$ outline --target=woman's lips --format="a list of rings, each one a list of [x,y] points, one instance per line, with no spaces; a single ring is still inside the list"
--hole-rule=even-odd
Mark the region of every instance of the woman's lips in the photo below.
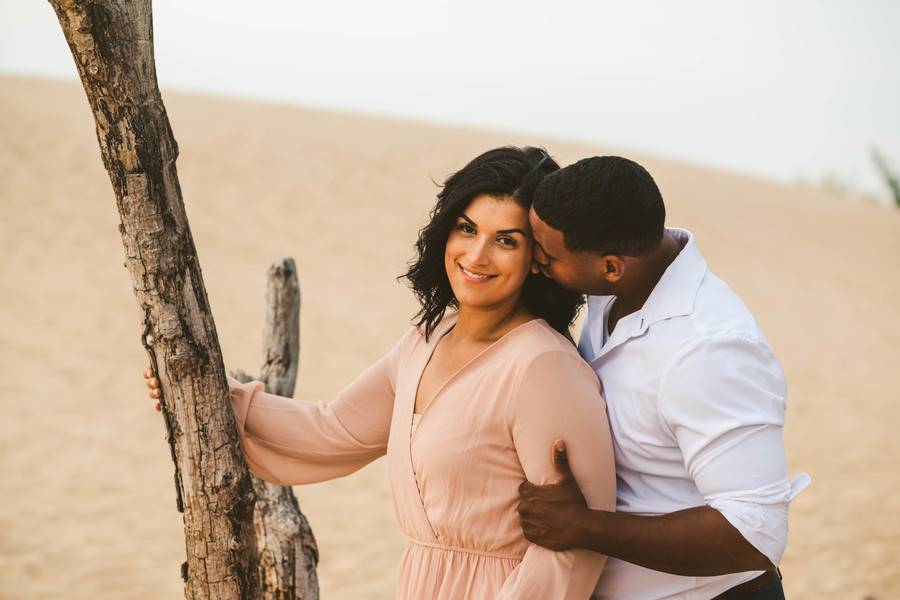
[[[457,264],[460,272],[465,280],[472,283],[483,283],[497,276],[495,275],[489,275],[481,274],[468,270],[458,263]]]

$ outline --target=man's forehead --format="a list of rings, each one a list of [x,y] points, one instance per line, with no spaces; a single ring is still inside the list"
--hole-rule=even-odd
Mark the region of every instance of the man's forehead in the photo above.
[[[534,227],[535,225],[543,230],[549,229],[549,226],[545,223],[543,221],[532,206],[529,211],[529,220]]]
[[[532,208],[529,215],[533,231],[534,229],[536,235],[539,234],[542,242],[545,246],[549,243],[554,244],[562,243],[563,237],[561,232],[553,228],[540,219],[540,217]]]

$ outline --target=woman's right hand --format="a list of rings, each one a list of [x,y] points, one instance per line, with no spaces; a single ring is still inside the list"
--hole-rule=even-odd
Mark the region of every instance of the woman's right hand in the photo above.
[[[149,397],[154,400],[156,400],[155,409],[157,412],[161,412],[161,406],[159,400],[161,396],[161,391],[159,387],[159,382],[154,373],[152,367],[148,367],[143,374],[146,381],[146,384],[149,389]]]

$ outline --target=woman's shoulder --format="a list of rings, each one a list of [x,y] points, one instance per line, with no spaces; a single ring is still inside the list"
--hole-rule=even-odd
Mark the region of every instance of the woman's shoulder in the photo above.
[[[535,318],[519,325],[509,332],[496,344],[498,352],[491,352],[495,358],[502,358],[501,362],[509,366],[525,367],[537,360],[566,363],[587,368],[592,374],[593,371],[581,357],[573,341],[556,330],[545,319]],[[409,352],[428,352],[431,345],[435,344],[456,322],[458,317],[457,312],[453,311],[443,316],[436,324],[430,334],[426,337],[424,325],[411,325],[398,344]]]
[[[457,319],[457,312],[449,312],[436,322],[430,333],[426,335],[426,328],[425,324],[411,324],[406,330],[395,345],[395,349],[403,353],[429,351],[429,346],[437,342],[448,329],[454,325]]]
[[[575,373],[596,375],[580,355],[573,341],[556,330],[543,319],[534,319],[519,326],[508,334],[508,338],[502,353],[502,361],[523,376],[539,365],[560,369],[560,376],[571,376]]]
[[[413,345],[427,345],[433,343],[441,338],[443,334],[455,324],[458,316],[455,311],[448,311],[435,322],[429,334],[424,323],[420,324],[413,324],[409,326],[402,339]]]
[[[545,319],[537,318],[520,325],[522,342],[516,345],[516,349],[521,352],[523,360],[532,360],[544,354],[551,353],[560,353],[582,360],[573,341],[555,329]]]
[[[509,346],[515,346],[515,377],[518,389],[556,391],[564,388],[570,394],[577,390],[581,393],[599,397],[601,388],[598,376],[591,366],[582,358],[572,340],[560,333],[541,318],[528,323],[521,336]]]

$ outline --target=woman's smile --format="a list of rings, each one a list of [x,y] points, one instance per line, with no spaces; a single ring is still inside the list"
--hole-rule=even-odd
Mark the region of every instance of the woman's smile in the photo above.
[[[483,283],[496,277],[496,275],[479,273],[475,271],[468,269],[458,262],[457,264],[463,276],[463,280],[472,283]]]

